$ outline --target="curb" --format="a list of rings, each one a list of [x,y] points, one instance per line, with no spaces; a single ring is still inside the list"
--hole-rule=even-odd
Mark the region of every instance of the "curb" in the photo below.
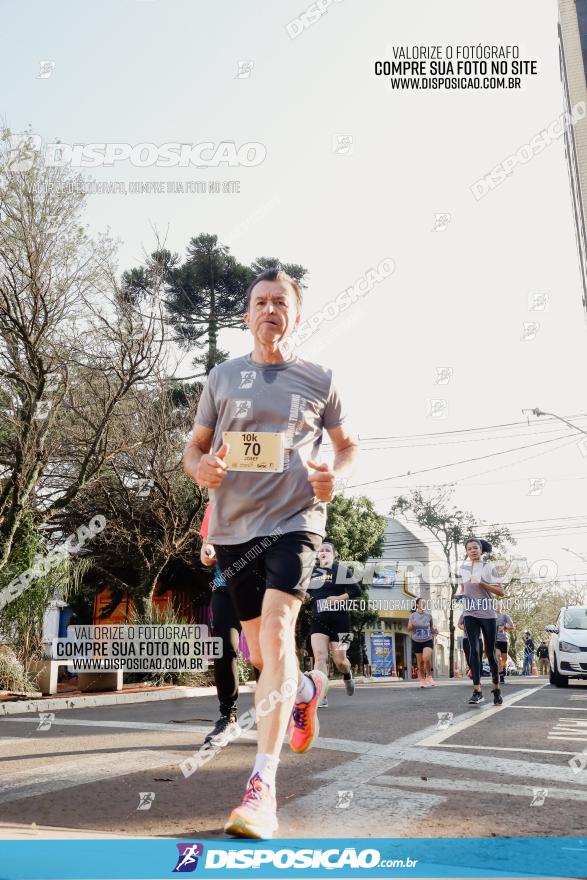
[[[176,686],[159,690],[122,692],[68,696],[59,696],[39,698],[32,698],[28,700],[14,700],[3,702],[0,698],[0,717],[11,715],[107,706],[167,700],[199,697],[216,695],[216,688],[212,686],[208,687],[198,687]],[[252,682],[239,686],[239,693],[254,693],[256,683]],[[344,687],[344,681],[338,679],[331,682],[331,687]],[[354,680],[358,684],[366,683],[364,678],[358,677]],[[392,678],[382,678],[378,681],[392,682]]]

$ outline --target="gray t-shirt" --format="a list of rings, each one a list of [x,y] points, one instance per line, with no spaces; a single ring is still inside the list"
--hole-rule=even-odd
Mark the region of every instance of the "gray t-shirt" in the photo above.
[[[409,618],[409,623],[413,624],[416,628],[410,631],[411,639],[416,642],[426,642],[433,638],[432,628],[433,624],[432,615],[427,611],[422,612],[414,611]]]
[[[500,583],[500,577],[493,563],[479,560],[473,564],[469,560],[460,567],[460,576],[463,584],[464,600],[463,615],[486,619],[493,619],[497,617],[496,605],[497,597],[479,584],[471,581],[472,577],[487,584]]]
[[[285,432],[284,468],[282,472],[254,473],[229,470],[220,487],[210,491],[212,506],[208,540],[214,544],[234,545],[259,537],[301,530],[325,536],[326,504],[315,500],[313,490],[308,478],[310,470],[305,464],[308,459],[317,460],[324,430],[342,425],[345,419],[342,403],[333,383],[332,372],[323,366],[295,358],[285,363],[273,364],[258,364],[249,355],[223,362],[212,370],[202,393],[195,420],[200,425],[214,429],[211,451],[216,452],[221,448],[223,431],[254,432]]]
[[[509,632],[502,627],[507,626],[513,626],[513,622],[510,616],[504,613],[500,613],[497,617],[497,637],[496,641],[509,643]]]

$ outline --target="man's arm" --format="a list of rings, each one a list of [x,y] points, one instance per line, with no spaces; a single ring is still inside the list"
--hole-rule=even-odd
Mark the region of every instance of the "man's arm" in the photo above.
[[[227,473],[227,467],[223,459],[228,451],[228,447],[225,443],[216,454],[210,454],[211,445],[214,429],[201,425],[196,422],[191,435],[186,444],[183,456],[183,467],[187,476],[203,488],[218,488]]]
[[[334,461],[331,469],[327,464],[317,464],[309,459],[307,463],[311,470],[308,478],[313,487],[315,496],[321,501],[326,502],[330,501],[334,495],[334,486],[336,478],[351,471],[358,455],[359,445],[347,431],[345,427],[342,425],[326,430],[334,448]]]
[[[332,443],[335,455],[332,470],[337,477],[351,472],[358,456],[359,448],[359,444],[348,432],[344,426],[339,426],[326,431]]]

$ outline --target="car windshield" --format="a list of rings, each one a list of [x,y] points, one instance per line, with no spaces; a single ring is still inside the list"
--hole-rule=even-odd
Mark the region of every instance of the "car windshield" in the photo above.
[[[568,609],[565,611],[564,622],[565,629],[587,630],[587,608],[577,608],[573,609]]]

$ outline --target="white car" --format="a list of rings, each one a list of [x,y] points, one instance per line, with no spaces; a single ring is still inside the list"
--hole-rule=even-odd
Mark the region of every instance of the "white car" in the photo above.
[[[587,607],[577,606],[569,606],[561,609],[556,625],[550,625],[545,628],[550,634],[549,644],[550,676],[550,683],[558,687],[566,687],[570,678],[587,679]]]

